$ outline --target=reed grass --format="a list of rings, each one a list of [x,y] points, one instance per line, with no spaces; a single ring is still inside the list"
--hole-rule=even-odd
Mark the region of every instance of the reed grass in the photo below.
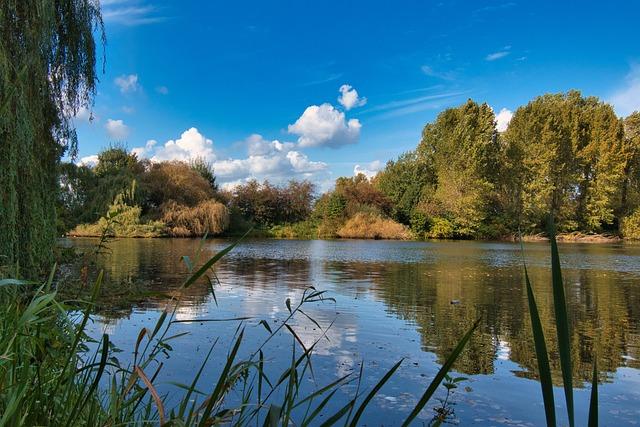
[[[573,427],[575,423],[572,368],[571,363],[571,345],[569,329],[568,310],[565,295],[558,246],[557,247],[555,226],[552,217],[549,222],[549,235],[551,254],[551,263],[553,302],[555,317],[555,325],[565,401],[569,426]],[[547,426],[553,427],[557,425],[552,381],[545,338],[537,306],[525,263],[523,259],[527,296],[538,365],[538,371],[543,398]],[[588,426],[593,427],[598,426],[598,403],[597,390],[598,382],[597,359],[594,355],[593,374],[588,419]]]

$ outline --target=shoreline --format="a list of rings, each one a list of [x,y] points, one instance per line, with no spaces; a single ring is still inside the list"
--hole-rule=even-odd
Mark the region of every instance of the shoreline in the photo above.
[[[387,239],[360,237],[348,238],[334,237],[336,238],[327,238],[317,237],[313,238],[272,236],[267,233],[261,233],[259,230],[254,233],[250,233],[247,237],[252,238],[258,238],[278,240],[369,240],[374,241],[381,240],[421,242],[456,241],[500,242],[518,242],[520,238],[516,235],[510,235],[495,239]],[[557,243],[580,243],[599,244],[632,242],[636,239],[625,239],[619,236],[608,234],[585,233],[579,232],[572,232],[570,233],[559,233],[556,237]],[[135,235],[133,236],[112,236],[109,238],[122,239],[159,239],[178,238],[199,239],[203,236],[143,236]],[[549,238],[543,233],[522,235],[522,241],[526,243],[548,242]],[[243,233],[235,234],[224,234],[208,237],[211,238],[233,239],[241,237]],[[99,238],[99,235],[89,235],[67,234],[62,238]]]

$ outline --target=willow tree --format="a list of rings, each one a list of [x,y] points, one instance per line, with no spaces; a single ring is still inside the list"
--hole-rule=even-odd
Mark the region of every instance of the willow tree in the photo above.
[[[76,155],[77,140],[72,120],[79,110],[90,106],[96,91],[96,45],[94,34],[99,34],[104,45],[104,34],[99,4],[96,0],[1,0],[0,5],[0,256],[0,265],[17,267],[24,274],[31,275],[50,264],[56,231],[55,203],[58,190],[57,170],[62,154]]]

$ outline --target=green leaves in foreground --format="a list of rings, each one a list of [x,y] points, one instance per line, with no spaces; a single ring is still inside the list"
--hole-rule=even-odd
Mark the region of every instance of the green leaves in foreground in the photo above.
[[[552,220],[549,231],[551,247],[552,283],[556,330],[567,412],[570,427],[575,425],[572,371],[571,360],[571,345],[569,329],[568,313],[564,289],[558,248],[555,237],[555,227]],[[532,326],[536,355],[538,362],[538,371],[543,397],[547,426],[556,426],[556,419],[552,379],[545,339],[539,313],[525,263],[524,268],[528,303]],[[598,421],[597,383],[598,379],[597,364],[594,357],[594,369],[593,373],[588,426],[597,427]]]

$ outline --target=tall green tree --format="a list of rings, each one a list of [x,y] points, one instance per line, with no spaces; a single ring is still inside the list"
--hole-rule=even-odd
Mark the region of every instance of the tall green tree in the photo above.
[[[622,187],[620,213],[621,216],[627,215],[637,208],[640,204],[640,111],[636,111],[624,119],[624,137],[623,144],[624,166],[624,178]]]
[[[63,153],[75,154],[77,140],[71,120],[80,108],[89,106],[95,93],[97,77],[95,69],[96,57],[95,32],[104,37],[98,2],[90,0],[1,0],[0,5],[0,189],[0,264],[20,267],[23,273],[36,271],[47,266],[51,261],[56,232],[55,205],[58,191],[57,166]]]
[[[402,154],[396,161],[392,160],[387,163],[384,170],[379,173],[374,179],[374,184],[391,202],[391,216],[397,221],[409,225],[416,215],[415,210],[419,204],[423,193],[430,193],[435,181],[435,175],[432,164],[427,162],[424,156],[419,156],[415,150]]]
[[[521,225],[527,230],[545,229],[545,222],[550,211],[554,214],[561,231],[581,230],[594,231],[613,227],[616,221],[615,214],[620,208],[622,196],[621,191],[624,178],[623,131],[622,124],[610,106],[593,97],[584,98],[577,90],[564,94],[550,94],[539,97],[517,110],[504,136],[510,159],[506,172],[512,179],[511,193],[518,195],[514,201]]]
[[[496,209],[494,193],[500,166],[497,162],[501,158],[494,113],[487,104],[478,104],[471,100],[459,107],[448,109],[441,113],[434,122],[426,125],[422,134],[422,139],[416,151],[422,161],[432,165],[435,178],[435,186],[431,195],[422,194],[422,210],[433,217],[442,217],[452,222],[455,236],[464,237],[476,236]]]

